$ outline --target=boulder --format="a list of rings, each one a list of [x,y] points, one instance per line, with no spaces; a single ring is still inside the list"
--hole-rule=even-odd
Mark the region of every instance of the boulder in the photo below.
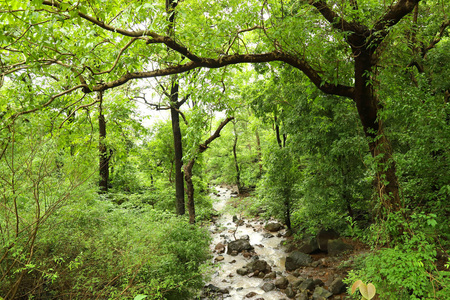
[[[215,246],[215,251],[218,253],[224,253],[225,251],[226,246],[224,245],[225,244],[219,243]]]
[[[273,234],[269,233],[265,233],[261,235],[265,238],[272,238],[275,236]]]
[[[302,240],[297,248],[298,248],[298,251],[308,254],[312,253],[318,250],[319,250],[319,248],[317,240],[315,237],[309,236],[311,237],[307,237]]]
[[[263,273],[264,274],[270,273],[271,272],[271,268],[269,264],[266,261],[257,259],[259,260],[255,260],[247,264],[246,267],[249,271],[249,272],[253,272],[258,271]]]
[[[285,277],[281,277],[277,279],[276,279],[274,283],[276,288],[282,289],[286,289],[289,283],[287,279]]]
[[[310,291],[314,290],[314,284],[313,279],[309,278],[305,280],[298,286],[298,289],[301,291],[311,290]]]
[[[270,272],[264,276],[264,279],[275,279],[276,277],[276,272],[272,272],[274,271]]]
[[[322,287],[319,286],[315,288],[312,299],[315,300],[325,300],[331,297],[333,294],[329,291]]]
[[[251,272],[245,267],[243,267],[238,269],[237,268],[236,273],[242,276],[246,275]]]
[[[257,292],[251,292],[245,295],[246,298],[251,298],[259,294],[255,293]]]
[[[268,223],[265,227],[266,230],[272,232],[276,232],[282,229],[283,227],[284,226],[277,222],[270,222],[272,223]]]
[[[334,294],[335,295],[340,294],[345,291],[345,283],[343,283],[342,278],[338,277],[337,278],[333,280],[329,287],[330,292]]]
[[[235,251],[238,253],[242,252],[244,250],[253,250],[254,248],[255,247],[251,246],[248,240],[244,240],[240,239],[238,240],[236,240],[229,243],[228,244],[227,254],[232,254],[233,251]]]
[[[353,250],[353,246],[349,244],[344,243],[341,239],[335,239],[333,240],[328,240],[328,244],[327,246],[328,250],[328,254],[332,256],[336,256]]]
[[[293,251],[295,252],[290,253],[285,262],[285,267],[287,271],[292,271],[298,268],[308,266],[312,263],[312,258],[307,254],[297,251]]]
[[[285,291],[285,293],[287,297],[292,299],[293,298],[294,298],[296,294],[293,290],[292,287],[287,287]]]
[[[266,292],[273,291],[271,290],[275,289],[275,285],[274,284],[270,282],[266,282],[266,284],[265,282],[261,288]]]
[[[296,300],[307,300],[309,299],[308,294],[309,293],[305,290],[306,291],[303,291],[299,294],[297,295]]]
[[[317,235],[317,241],[319,249],[323,251],[327,251],[328,249],[328,241],[331,240],[339,238],[339,234],[334,230],[333,229],[329,229],[325,230],[326,229],[321,229]]]

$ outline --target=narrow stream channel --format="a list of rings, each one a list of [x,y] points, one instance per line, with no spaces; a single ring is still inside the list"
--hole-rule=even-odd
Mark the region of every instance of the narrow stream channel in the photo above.
[[[265,222],[258,220],[243,220],[245,223],[237,227],[227,207],[227,203],[232,195],[232,191],[226,188],[220,187],[215,187],[217,193],[211,196],[214,200],[213,206],[221,215],[217,220],[210,228],[213,240],[211,246],[212,252],[218,243],[226,244],[247,235],[251,244],[260,260],[264,260],[272,267],[272,271],[286,275],[284,265],[286,254],[280,245],[283,240],[283,237],[277,237],[277,233],[272,233],[274,237],[267,237],[270,236],[264,228]],[[235,272],[256,258],[254,257],[245,258],[240,252],[236,257],[225,253],[222,254],[214,253],[214,262],[219,265],[217,271],[213,276],[209,283],[222,290],[227,289],[229,292],[220,297],[210,298],[203,299],[218,299],[222,298],[231,299],[265,299],[265,300],[286,298],[285,294],[275,290],[266,292],[261,288],[264,282],[262,278],[250,277],[247,275],[242,276]],[[252,297],[248,297],[251,292],[255,293]],[[280,233],[284,233],[283,229]]]

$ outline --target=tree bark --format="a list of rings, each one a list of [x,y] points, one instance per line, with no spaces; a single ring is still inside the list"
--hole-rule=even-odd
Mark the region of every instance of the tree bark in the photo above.
[[[207,150],[210,143],[217,138],[220,137],[220,133],[224,126],[230,121],[235,118],[231,117],[228,117],[221,123],[214,133],[214,134],[209,137],[204,143],[199,145],[193,158],[184,166],[186,186],[187,192],[187,197],[188,199],[187,204],[189,215],[189,222],[194,225],[195,221],[195,212],[194,191],[194,186],[192,180],[192,175],[193,177],[192,171],[198,154],[200,154]]]
[[[108,191],[109,171],[109,164],[110,156],[104,143],[104,139],[106,138],[106,122],[105,117],[103,113],[103,109],[102,105],[103,97],[102,99],[103,94],[101,91],[98,95],[99,99],[99,114],[98,118],[99,126],[99,172],[100,178],[99,185],[100,193],[105,193]]]
[[[262,175],[262,152],[260,138],[258,128],[257,129],[256,127],[255,132],[257,147],[258,162],[259,170],[259,174],[258,178],[260,178]]]
[[[236,129],[236,122],[233,122],[233,125],[234,139],[232,151],[233,153],[234,161],[236,172],[236,183],[238,190],[238,194],[241,194],[242,190],[242,188],[240,180],[240,170],[237,158],[237,149],[238,135]]]
[[[182,159],[183,155],[182,144],[182,137],[181,133],[179,115],[178,111],[180,104],[178,100],[178,83],[174,82],[173,81],[170,92],[171,112],[171,118],[173,137],[174,142],[175,164],[175,178],[176,200],[176,213],[179,215],[185,215],[185,202],[184,187],[183,172],[182,168],[183,164]]]

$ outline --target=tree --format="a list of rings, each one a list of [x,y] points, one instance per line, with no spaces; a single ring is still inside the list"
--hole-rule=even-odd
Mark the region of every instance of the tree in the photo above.
[[[210,143],[220,136],[221,131],[230,121],[234,119],[233,117],[228,117],[220,123],[216,130],[211,136],[198,146],[191,158],[184,166],[186,186],[187,188],[187,194],[188,198],[187,205],[189,213],[189,221],[191,224],[195,223],[195,214],[194,191],[194,185],[192,181],[192,172],[197,156],[207,150]]]
[[[49,1],[45,0],[26,7],[14,2],[2,11],[2,18],[8,22],[1,38],[7,42],[2,51],[8,53],[8,60],[2,67],[3,77],[23,69],[62,68],[71,80],[80,83],[62,91],[53,90],[48,100],[21,108],[15,116],[23,115],[51,105],[58,97],[80,90],[85,93],[104,91],[124,84],[134,79],[157,77],[182,73],[199,68],[219,68],[236,64],[281,61],[298,69],[323,92],[352,99],[356,105],[362,126],[367,138],[370,152],[379,164],[376,177],[377,189],[383,207],[388,211],[397,210],[401,207],[395,161],[392,156],[392,150],[379,114],[382,104],[377,94],[379,86],[378,66],[385,58],[386,49],[393,49],[397,42],[392,34],[421,1],[417,0],[399,0],[389,6],[371,1],[350,1],[345,3],[325,0],[293,1],[285,5],[284,1],[269,1],[249,4],[244,8],[239,2],[183,2],[177,5],[178,19],[176,37],[159,33],[160,28],[168,28],[169,21],[164,16],[165,7],[158,4],[132,2],[124,9],[121,1],[78,3],[74,5],[64,1]],[[445,11],[438,10],[433,1],[423,4],[431,9],[436,22],[425,28],[433,36],[447,34],[449,25],[445,18]],[[112,61],[111,68],[102,70],[99,60]],[[58,35],[69,30],[72,36],[59,40]],[[163,46],[171,49],[170,53],[162,54]],[[154,65],[169,65],[159,69]],[[44,33],[49,26],[53,31]]]

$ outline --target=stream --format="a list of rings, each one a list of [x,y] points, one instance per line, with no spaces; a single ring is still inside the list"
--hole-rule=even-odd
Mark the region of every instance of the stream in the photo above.
[[[210,228],[213,240],[211,245],[211,249],[214,254],[214,262],[218,267],[211,280],[207,285],[213,286],[223,291],[227,289],[228,293],[218,293],[213,296],[206,296],[201,299],[265,299],[265,300],[286,298],[285,294],[276,290],[266,292],[261,288],[264,282],[262,278],[238,275],[236,271],[258,258],[267,262],[273,270],[279,275],[287,275],[284,266],[286,254],[280,244],[283,240],[282,236],[285,230],[269,233],[264,228],[265,222],[258,220],[247,220],[243,219],[237,227],[227,207],[227,202],[233,195],[230,189],[222,187],[215,187],[217,192],[211,195],[214,200],[213,208],[220,213],[220,217],[216,221]],[[230,242],[245,236],[248,236],[249,242],[253,246],[257,256],[251,256],[244,252],[246,257],[241,253],[235,256],[225,253],[220,253],[214,248],[220,243],[226,245]]]

